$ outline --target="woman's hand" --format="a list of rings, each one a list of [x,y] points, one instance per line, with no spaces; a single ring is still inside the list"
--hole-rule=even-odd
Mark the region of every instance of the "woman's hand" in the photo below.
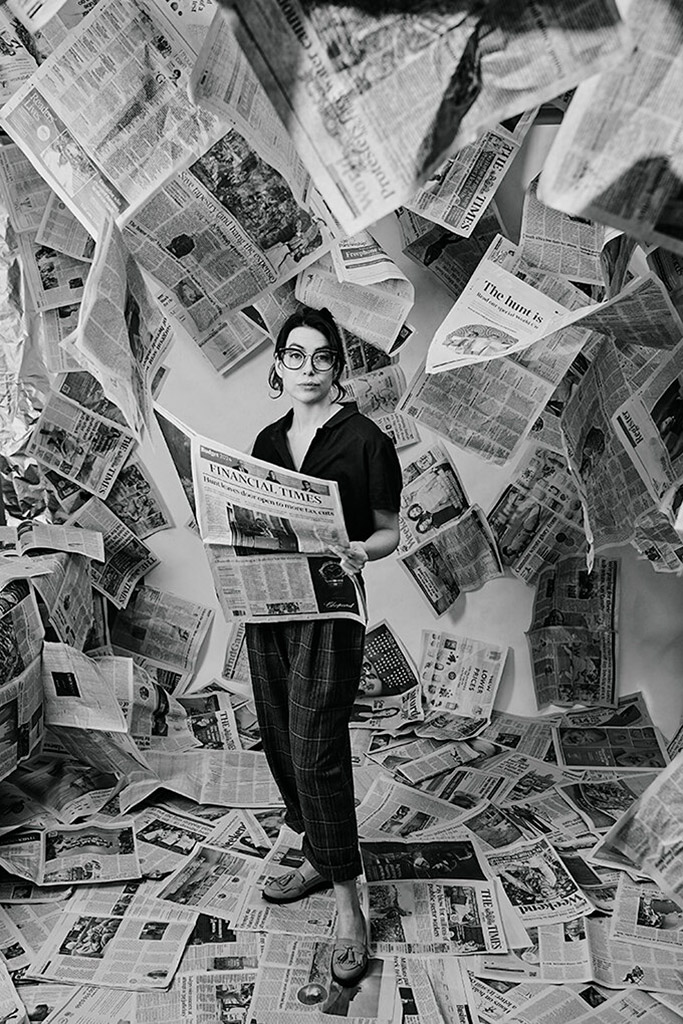
[[[362,571],[363,568],[368,559],[368,554],[362,542],[358,541],[351,541],[348,548],[341,552],[341,560],[340,564],[342,569],[347,575],[352,576]]]

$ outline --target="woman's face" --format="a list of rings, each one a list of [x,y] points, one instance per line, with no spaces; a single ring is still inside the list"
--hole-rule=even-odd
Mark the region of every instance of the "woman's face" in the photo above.
[[[306,405],[315,405],[326,401],[333,383],[335,366],[326,371],[319,371],[314,368],[310,357],[315,353],[330,352],[334,353],[334,349],[323,333],[315,328],[304,326],[296,326],[289,334],[285,345],[286,349],[299,351],[307,357],[305,362],[299,369],[293,370],[286,367],[281,357],[276,357],[277,371],[282,380],[284,392],[294,401]]]

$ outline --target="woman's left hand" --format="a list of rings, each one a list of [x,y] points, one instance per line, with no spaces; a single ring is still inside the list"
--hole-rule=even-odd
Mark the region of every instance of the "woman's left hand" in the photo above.
[[[368,554],[362,542],[356,541],[351,541],[348,548],[341,553],[341,568],[346,574],[351,576],[361,572],[368,559]]]

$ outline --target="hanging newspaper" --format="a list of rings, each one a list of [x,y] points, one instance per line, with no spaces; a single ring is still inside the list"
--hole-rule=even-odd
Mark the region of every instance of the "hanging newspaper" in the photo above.
[[[343,383],[347,396],[356,401],[360,412],[376,422],[380,429],[389,436],[398,449],[414,444],[420,439],[416,426],[408,417],[396,411],[396,406],[405,389],[406,380],[402,370],[397,365],[380,368],[363,375],[357,375]]]
[[[409,12],[377,14],[347,6],[331,12],[326,4],[277,1],[240,2],[235,5],[240,20],[234,25],[238,41],[260,77],[315,182],[347,234],[353,234],[406,201],[445,157],[478,137],[484,129],[544,102],[619,58],[624,39],[616,7],[610,2],[591,2],[578,13],[560,4],[515,4],[504,27],[479,9],[472,14],[446,9],[434,14]],[[216,46],[209,64],[212,71],[223,55]]]
[[[422,540],[436,532],[440,527],[455,520],[467,510],[469,503],[457,470],[447,450],[441,444],[436,443],[403,468],[403,488],[399,520],[401,536],[399,550],[401,554],[408,552]]]
[[[379,728],[392,732],[408,723],[413,723],[421,717],[420,696],[420,685],[413,664],[399,639],[387,622],[383,621],[366,632],[359,692],[352,708],[350,722],[356,728]]]
[[[336,481],[317,479],[283,469],[203,437],[164,413],[191,446],[194,492],[200,532],[206,548],[219,600],[226,620],[267,621],[348,617],[365,622],[365,602],[359,583],[341,570],[339,557],[349,545]]]
[[[460,149],[437,168],[426,183],[405,205],[409,209],[459,236],[469,237],[485,212],[497,189],[516,156],[534,120],[537,110],[531,110],[509,119],[484,132],[476,141]]]
[[[399,208],[397,215],[402,236],[403,252],[417,264],[424,267],[437,277],[453,297],[457,299],[496,235],[503,230],[494,202],[479,221],[469,238],[464,238],[443,227],[433,225],[431,221],[423,221],[404,207]],[[406,220],[409,215],[420,222],[406,232]]]
[[[424,541],[399,558],[399,562],[417,586],[437,616],[444,614],[455,602],[461,593],[478,589],[490,580],[502,576],[503,570],[495,540],[485,516],[477,506],[472,506],[455,521],[442,527],[430,538]]]
[[[629,235],[678,253],[683,253],[680,202],[680,119],[670,97],[678,93],[680,81],[680,54],[683,32],[677,9],[666,0],[634,0],[626,9],[627,24],[634,42],[620,64],[580,84],[558,132],[541,174],[540,197],[544,202],[569,214],[592,218],[626,231]]]
[[[93,593],[91,584],[90,563],[84,555],[57,554],[55,558],[54,571],[33,579],[33,585],[47,608],[50,624],[61,641],[77,649],[82,650],[92,627],[94,619]]]
[[[61,201],[53,191],[49,197],[45,210],[36,234],[36,242],[40,245],[48,246],[77,260],[92,261],[96,244],[93,238],[62,200]]]

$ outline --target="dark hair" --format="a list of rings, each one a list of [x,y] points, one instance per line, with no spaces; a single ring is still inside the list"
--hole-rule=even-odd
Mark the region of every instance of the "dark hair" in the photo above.
[[[325,308],[318,310],[308,306],[303,306],[290,315],[279,330],[275,344],[274,359],[278,357],[287,344],[289,336],[294,329],[301,326],[309,327],[318,330],[324,335],[335,355],[335,359],[333,385],[336,389],[335,402],[346,396],[345,388],[339,381],[345,365],[344,349],[339,328],[329,310]],[[283,383],[273,362],[268,377],[268,383],[276,398],[283,393]]]

